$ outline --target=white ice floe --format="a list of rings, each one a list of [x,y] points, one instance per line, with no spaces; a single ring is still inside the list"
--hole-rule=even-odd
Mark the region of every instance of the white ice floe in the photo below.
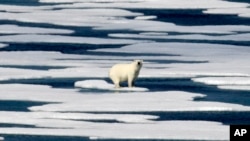
[[[170,36],[172,35],[166,35],[156,34],[153,36],[149,34],[109,34],[110,37],[122,38],[139,39],[174,39],[191,40],[196,40],[213,41],[249,41],[250,35],[249,33],[245,33],[241,34],[225,35],[216,36],[208,35],[196,34],[180,35],[176,35]]]
[[[108,93],[104,94],[90,93],[79,94],[76,90],[68,89],[57,89],[46,86],[21,84],[0,84],[0,90],[5,93],[0,95],[0,99],[5,100],[53,102],[40,106],[28,107],[33,112],[0,112],[0,123],[4,123],[26,125],[32,125],[38,128],[0,128],[2,134],[46,135],[50,135],[59,136],[63,135],[72,136],[83,136],[110,139],[172,139],[227,140],[228,138],[228,127],[215,122],[197,121],[155,121],[157,116],[138,114],[103,114],[97,112],[131,112],[176,111],[250,111],[249,107],[240,105],[215,102],[192,101],[195,97],[204,95],[199,94],[175,91],[161,92],[147,92],[125,93]],[[114,120],[124,123],[114,123],[90,122],[93,120]],[[96,114],[82,113],[83,112],[96,112]],[[179,135],[177,131],[183,131],[184,134]],[[215,130],[216,128],[216,132],[210,132]]]
[[[116,39],[106,38],[88,37],[75,37],[71,36],[55,35],[8,35],[4,36],[0,36],[0,42],[17,43],[65,43],[84,44],[130,44],[134,43],[145,42],[145,41],[132,40],[126,39]]]
[[[223,89],[240,90],[250,90],[250,77],[202,77],[200,78],[193,78],[191,79],[195,82],[198,82],[203,83],[209,85],[215,85],[219,88]]]
[[[7,46],[8,45],[0,43],[0,48],[3,48]]]
[[[148,20],[157,19],[157,16],[138,16],[134,19],[137,20]]]
[[[0,137],[0,140],[4,140],[4,138],[2,137]]]
[[[63,7],[59,10],[53,10],[53,8],[59,8],[56,6],[44,7],[44,9],[36,9],[31,12],[20,13],[16,13],[2,12],[0,19],[4,20],[6,19],[19,21],[24,22],[41,23],[45,23],[58,25],[75,26],[82,26],[95,27],[95,29],[116,30],[131,30],[147,32],[169,32],[192,33],[201,33],[222,34],[226,34],[233,33],[238,27],[244,31],[249,31],[249,28],[242,29],[242,26],[192,26],[190,29],[190,26],[180,26],[165,22],[153,21],[150,19],[155,18],[156,15],[146,16],[141,13],[133,12],[126,10],[121,9],[127,4],[132,8],[137,5],[141,5],[140,8],[150,8],[146,6],[153,8],[158,6],[162,7],[164,4],[164,8],[173,8],[178,6],[195,9],[199,8],[199,6],[205,8],[216,8],[218,3],[220,8],[226,7],[234,8],[243,7],[247,7],[247,4],[237,3],[215,0],[210,0],[210,2],[197,1],[192,3],[181,0],[164,2],[156,0],[157,1],[152,1],[116,3],[117,2],[109,3],[89,3],[87,2],[71,4],[67,5],[71,8]],[[78,6],[81,7],[81,4],[86,5],[81,8],[76,9]],[[129,19],[125,17],[134,17],[134,19]],[[15,9],[21,9],[20,6]],[[8,10],[8,6],[4,8]],[[177,3],[181,1],[181,4]],[[139,19],[145,19],[143,20],[137,20]]]
[[[18,100],[50,102],[58,102],[39,106],[30,107],[29,109],[35,112],[37,111],[52,112],[74,112],[72,111],[81,112],[136,112],[159,111],[246,111],[250,110],[249,107],[235,104],[231,104],[216,102],[197,102],[192,100],[198,96],[200,97],[204,95],[199,94],[183,92],[176,91],[162,92],[148,92],[118,93],[110,92],[105,94],[87,93],[83,94],[79,94],[76,90],[58,89],[43,86],[35,85],[11,84],[0,84],[0,90],[6,92],[0,96],[1,100]]]
[[[219,85],[218,88],[232,90],[239,90],[250,91],[250,85]]]
[[[128,20],[123,20],[122,19],[123,23],[119,23],[115,22],[107,24],[104,24],[100,26],[95,27],[94,29],[99,30],[122,30],[127,29],[135,31],[146,32],[169,32],[188,33],[195,33],[199,34],[203,33],[210,34],[232,34],[237,32],[238,31],[249,31],[250,27],[249,26],[231,25],[223,25],[217,26],[219,25],[213,26],[214,25],[200,26],[184,26],[176,25],[171,23],[163,22],[148,20],[132,20],[126,19]]]
[[[156,9],[199,9],[218,8],[235,8],[246,7],[250,4],[244,3],[230,2],[226,1],[216,0],[210,0],[206,1],[194,0],[190,2],[183,0],[174,0],[176,1],[168,0],[163,0],[165,1],[157,0],[133,0],[135,1],[121,0],[117,1],[111,0],[96,0],[92,1],[78,0],[59,0],[61,1],[53,0],[40,0],[40,2],[54,3],[55,2],[59,3],[66,2],[72,3],[73,2],[77,3],[77,5],[93,7],[109,7],[128,8],[137,8]]]
[[[245,7],[241,8],[220,8],[210,9],[203,11],[203,13],[212,14],[224,14],[237,15],[241,17],[249,17],[250,10],[249,6],[247,9],[247,7],[243,8]]]
[[[89,89],[98,89],[103,90],[120,91],[148,91],[148,89],[146,88],[138,87],[134,87],[130,88],[128,87],[114,88],[114,85],[106,82],[107,81],[101,80],[86,80],[82,81],[78,81],[74,83],[75,87]]]
[[[1,117],[0,118],[1,119],[0,123],[8,123],[17,124],[34,125],[47,127],[45,126],[51,126],[46,124],[45,122],[39,122],[41,121],[60,121],[64,120],[81,121],[111,121],[115,122],[132,123],[153,123],[157,121],[153,121],[159,118],[158,116],[149,115],[137,114],[100,114],[80,113],[74,113],[72,112],[68,113],[48,112],[8,112],[2,111],[4,112],[0,112],[0,115],[6,115]],[[29,119],[30,120],[25,120],[25,119]]]
[[[30,27],[21,26],[13,25],[0,25],[0,34],[70,34],[74,32],[70,30],[60,29],[46,28]]]
[[[250,85],[250,77],[203,77],[199,78],[193,78],[192,80],[196,82],[204,83],[210,85]]]
[[[1,128],[1,134],[36,135],[42,135],[63,136],[67,135],[68,136],[77,136],[88,137],[92,139],[153,139],[188,140],[229,140],[229,126],[222,125],[216,122],[196,121],[161,121],[154,124],[150,123],[148,124],[142,123],[144,124],[129,124],[117,123],[113,124],[107,123],[94,123],[74,121],[64,121],[53,123],[49,122],[46,124],[50,126],[53,125],[58,125],[63,128]],[[66,128],[69,126],[74,128]]]
[[[0,66],[0,79],[1,81],[5,80],[16,79],[26,79],[37,78],[41,78],[48,77],[48,76],[45,71],[35,70],[20,69],[12,68],[1,68]]]
[[[76,26],[85,26],[92,27],[99,26],[111,23],[115,23],[121,21],[123,21],[127,16],[132,17],[143,15],[141,13],[129,12],[131,11],[114,8],[101,8],[97,9],[93,8],[77,9],[68,8],[59,10],[53,10],[53,6],[48,9],[44,10],[35,10],[31,12],[19,13],[13,13],[5,12],[1,13],[1,15],[0,19],[7,20],[5,19],[18,21],[22,22],[41,23],[53,24],[55,25]],[[20,7],[16,8],[20,10]],[[65,18],[60,18],[63,17]]]
[[[250,48],[242,46],[227,45],[213,44],[189,43],[144,43],[140,44],[137,44],[125,46],[121,48],[111,49],[103,49],[91,50],[97,52],[101,52],[128,53],[132,53],[139,52],[143,51],[143,53],[155,55],[156,54],[162,55],[157,57],[167,61],[168,60],[185,61],[189,60],[190,63],[174,63],[165,64],[166,68],[160,69],[155,69],[145,68],[148,66],[144,64],[144,68],[142,68],[141,75],[143,77],[154,77],[159,76],[163,77],[178,76],[191,76],[191,77],[199,75],[212,76],[249,76],[249,67],[250,53]],[[168,56],[168,54],[172,54],[177,56]],[[161,58],[165,54],[167,55]],[[152,63],[147,65],[150,66]],[[146,56],[144,60],[147,58]],[[198,62],[201,61],[201,63]]]
[[[228,140],[228,129],[229,127],[216,122],[198,121],[153,121],[158,117],[156,116],[135,114],[104,114],[74,113],[74,111],[84,112],[86,106],[96,112],[100,111],[94,107],[106,109],[103,111],[110,111],[110,106],[116,109],[116,111],[121,112],[122,105],[128,107],[132,112],[135,109],[144,109],[147,111],[152,111],[152,106],[154,105],[161,109],[160,107],[185,109],[189,107],[193,110],[199,108],[209,110],[206,106],[202,108],[203,102],[196,102],[192,101],[194,96],[201,96],[200,94],[196,94],[180,92],[169,92],[159,93],[155,92],[151,93],[131,94],[80,94],[72,90],[56,89],[44,86],[34,85],[10,84],[0,85],[0,89],[4,89],[5,93],[4,95],[0,95],[1,99],[18,100],[43,101],[50,102],[59,102],[58,105],[64,105],[71,108],[70,113],[66,113],[67,109],[61,107],[63,112],[53,112],[54,109],[48,109],[45,107],[38,109],[39,106],[32,108],[34,112],[0,112],[0,123],[4,123],[26,125],[32,125],[38,128],[9,128],[5,127],[0,129],[2,134],[34,135],[73,136],[79,136],[102,139],[186,139],[209,140]],[[218,108],[223,105],[226,107],[245,109],[244,106],[212,102],[208,103],[209,107],[213,106]],[[113,123],[91,122],[87,120],[116,120],[124,123]],[[69,105],[75,104],[74,108]],[[179,134],[181,130],[184,134]],[[219,109],[212,108],[212,110],[217,110]],[[191,103],[187,105],[184,103]]]

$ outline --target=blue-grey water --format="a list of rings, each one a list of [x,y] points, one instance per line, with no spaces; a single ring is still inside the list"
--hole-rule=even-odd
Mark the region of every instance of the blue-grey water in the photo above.
[[[207,96],[201,98],[199,97],[195,98],[196,101],[210,101],[223,102],[250,106],[250,92],[242,90],[224,90],[220,89],[215,86],[210,86],[192,81],[191,78],[139,78],[137,82],[137,86],[148,88],[151,91],[171,91],[169,90],[191,92],[203,94]],[[157,15],[157,21],[170,22],[179,25],[191,26],[198,25],[250,25],[250,18],[243,18],[236,15],[216,14],[217,15],[203,14],[201,9],[194,10],[184,9],[180,10],[160,9],[127,9],[131,11],[143,13],[146,15]],[[237,112],[233,111],[221,112],[207,112],[191,111],[189,112],[156,112],[142,113],[145,114],[158,115],[160,118],[156,120],[194,120],[217,121],[227,125],[234,124],[250,124],[250,112]],[[56,51],[67,54],[73,54],[106,55],[111,55],[108,53],[99,54],[94,52],[88,52],[87,49],[110,48],[118,48],[124,46],[124,44],[116,45],[95,45],[85,44],[41,43],[10,43],[6,48],[0,48],[0,51]],[[139,33],[135,31],[123,30],[108,31],[110,30],[93,30],[92,28],[86,27],[63,26],[41,23],[33,23],[11,20],[5,19],[7,20],[0,20],[0,25],[9,24],[13,24],[22,26],[39,27],[45,27],[65,29],[69,29],[75,31],[71,36],[105,37],[108,37],[108,34],[113,33]],[[27,79],[15,79],[0,81],[0,84],[12,84],[16,83],[25,84],[35,84],[48,85],[55,88],[74,89],[74,82],[90,78],[55,78]],[[83,141],[91,140],[88,138],[79,137],[47,136],[23,135],[2,135],[0,130],[0,136],[4,137],[6,141]],[[0,100],[0,111],[18,111],[29,112],[28,107],[46,104],[42,102]],[[160,42],[187,42],[235,45],[250,47],[250,41],[213,41],[201,40],[161,39],[151,39]],[[48,5],[39,3],[37,0],[1,0],[0,4],[33,6]],[[0,65],[0,67],[29,69],[40,70],[56,69],[67,68],[62,66],[29,66],[7,65]],[[173,63],[207,63],[206,60],[202,61],[184,61],[171,60],[159,61],[155,60],[144,60],[160,63],[168,64]],[[140,56],[147,55],[149,54],[133,53],[112,53],[112,55],[123,56]],[[33,127],[28,125],[2,124],[0,122],[0,127]],[[104,93],[109,91],[85,89],[78,91],[83,93],[93,91],[99,93]],[[229,1],[250,3],[248,0],[227,0]],[[173,32],[167,34],[174,35],[182,34]],[[92,122],[111,122],[113,121],[94,121]],[[174,55],[178,56],[178,54],[168,54],[174,56]],[[103,79],[110,82],[108,78]],[[139,114],[135,112],[129,114]],[[4,94],[3,90],[0,94]],[[5,34],[0,34],[1,37]]]

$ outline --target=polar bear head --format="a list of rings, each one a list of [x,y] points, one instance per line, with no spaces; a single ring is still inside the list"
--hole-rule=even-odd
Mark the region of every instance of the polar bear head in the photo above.
[[[139,70],[140,70],[143,64],[143,60],[134,60],[132,63],[135,67],[136,68]]]

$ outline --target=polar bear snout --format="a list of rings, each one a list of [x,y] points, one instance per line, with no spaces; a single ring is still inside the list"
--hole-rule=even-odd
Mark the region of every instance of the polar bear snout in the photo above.
[[[143,60],[135,60],[133,61],[138,63],[136,64],[141,67],[143,63]]]

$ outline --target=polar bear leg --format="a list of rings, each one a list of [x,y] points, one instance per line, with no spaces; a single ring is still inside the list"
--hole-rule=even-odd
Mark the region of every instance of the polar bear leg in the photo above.
[[[128,80],[128,87],[133,87],[134,86],[134,82],[133,78],[129,77]]]
[[[119,82],[117,83],[113,83],[115,84],[115,88],[120,88],[120,86]]]
[[[115,88],[120,88],[120,81],[118,80],[113,80],[113,82],[115,86]]]

